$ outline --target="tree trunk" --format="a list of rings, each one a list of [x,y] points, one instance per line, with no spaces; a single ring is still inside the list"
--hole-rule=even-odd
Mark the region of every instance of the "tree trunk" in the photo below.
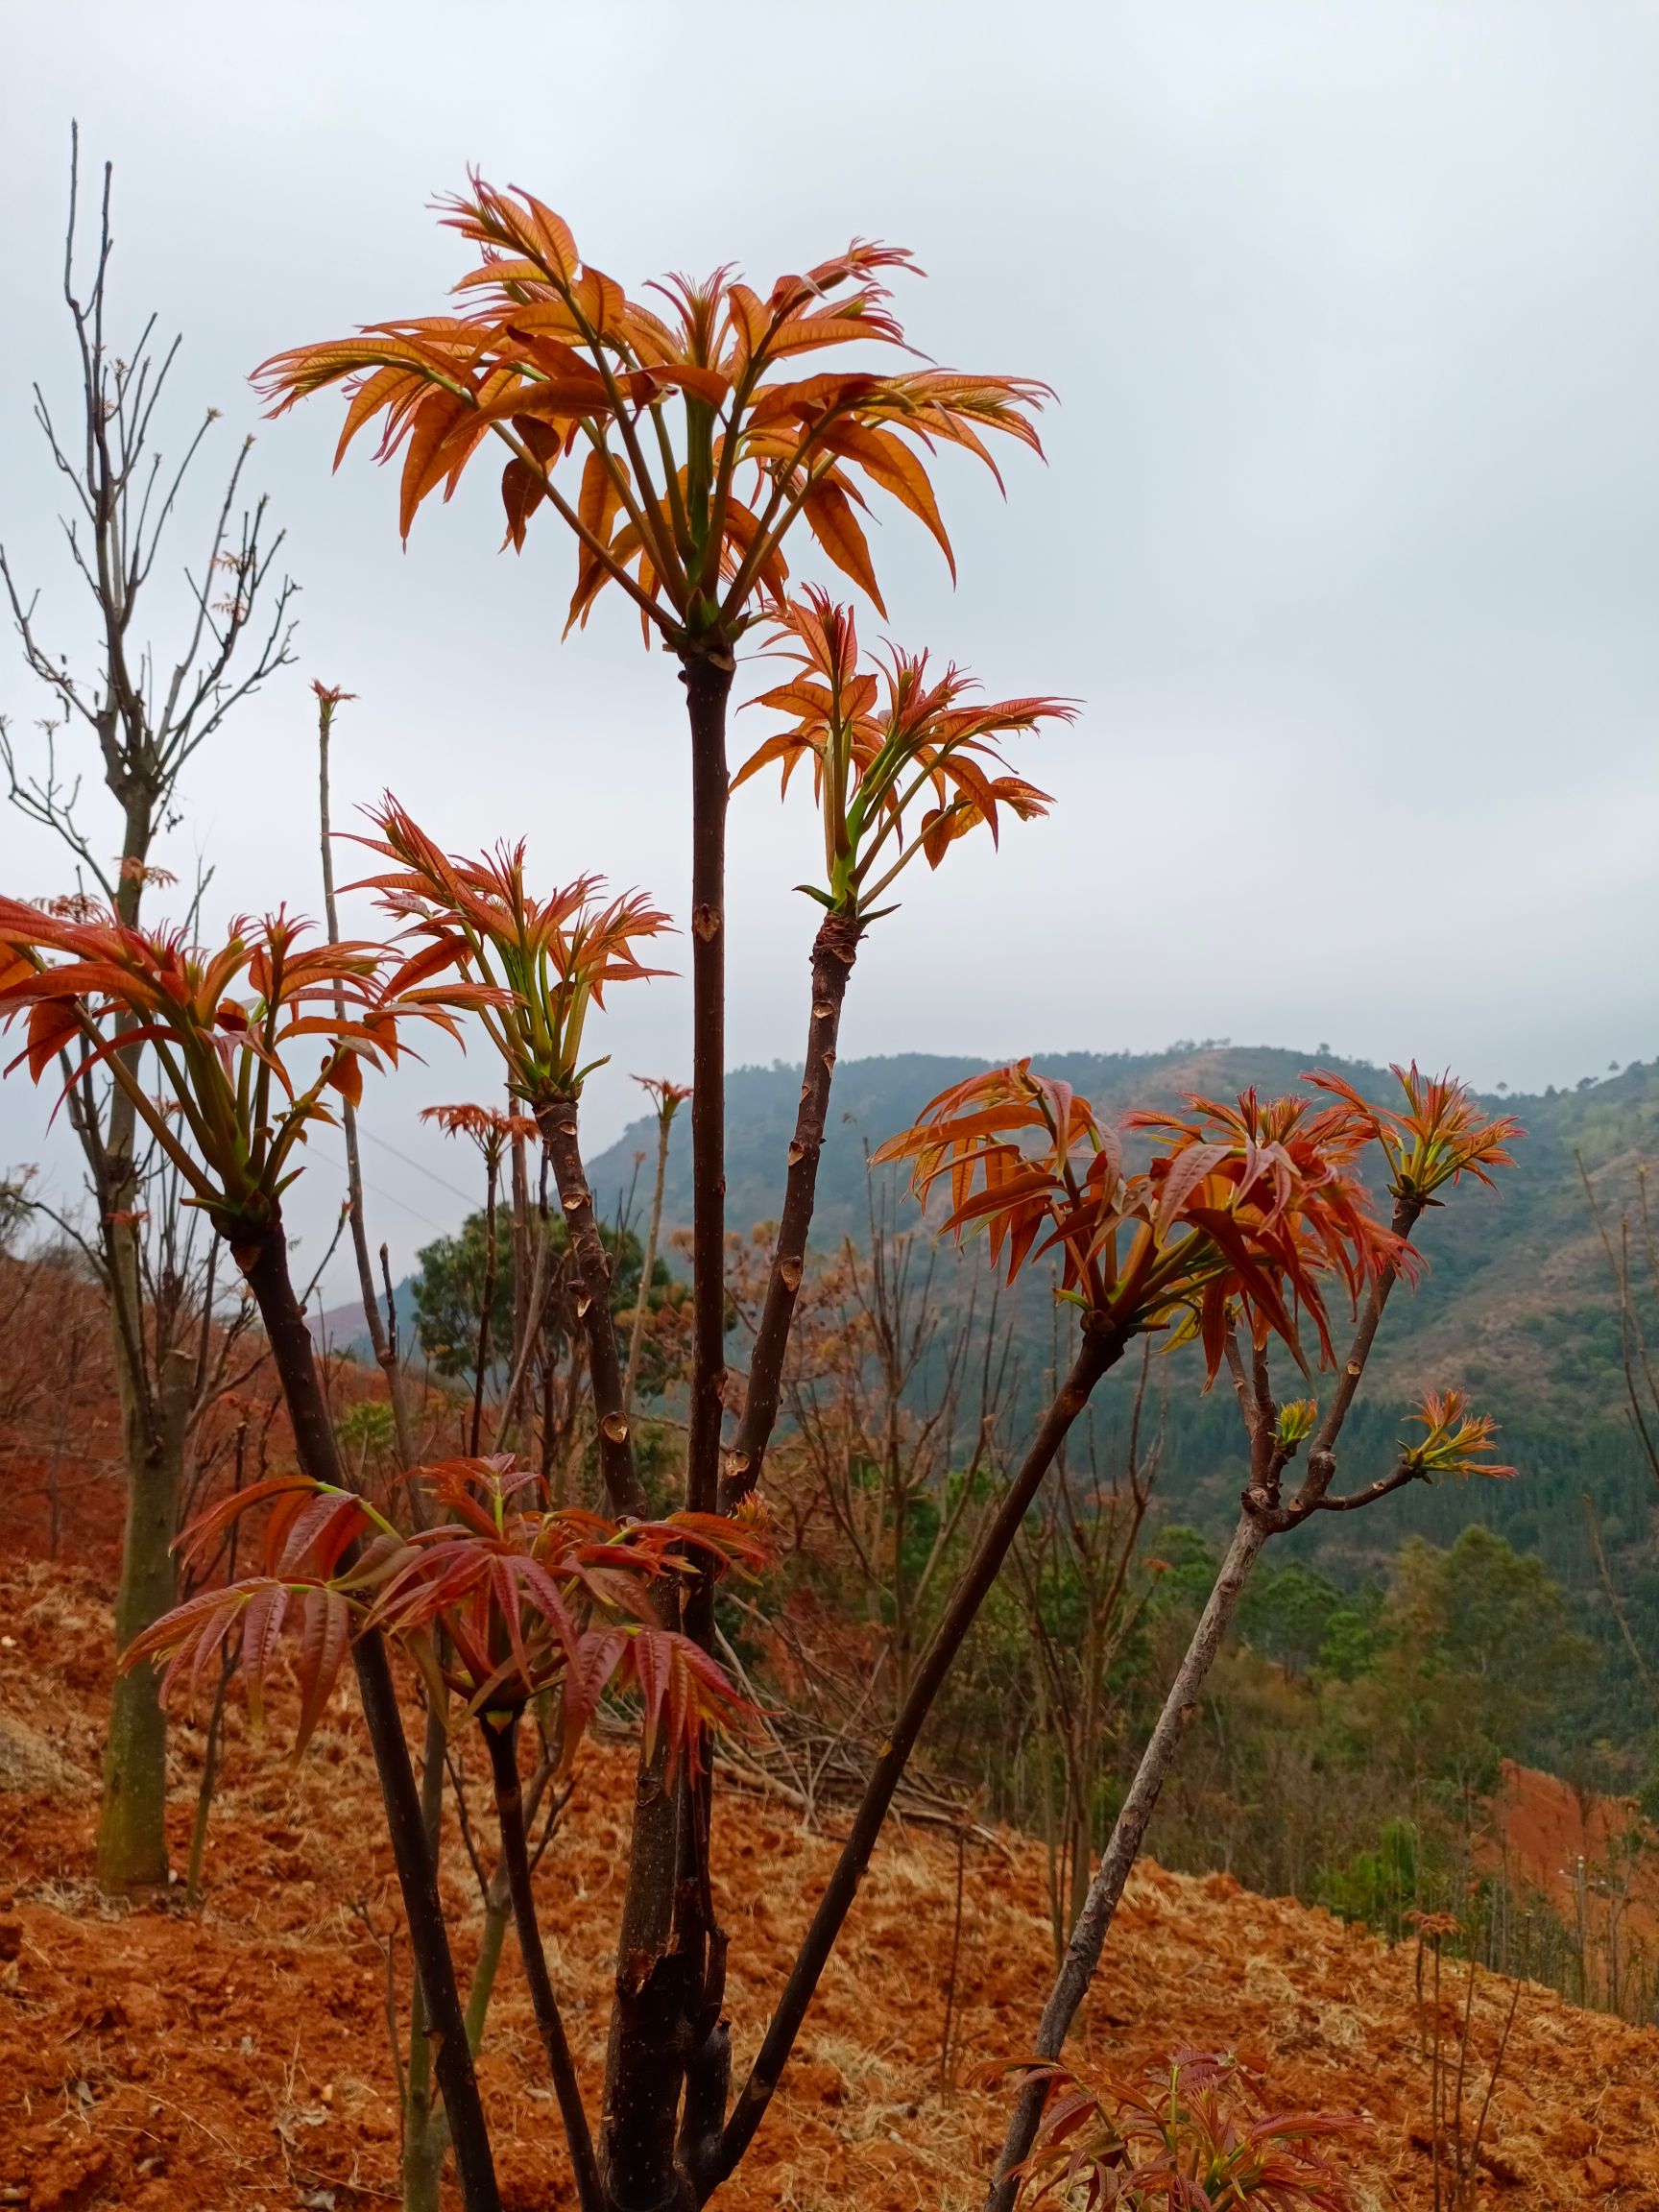
[[[127,1504],[114,1614],[116,1655],[172,1606],[177,1589],[172,1549],[182,1484],[183,1431],[170,1432],[151,1396],[146,1367],[135,1157],[136,1111],[120,1085],[110,1090],[105,1127],[83,1130],[104,1233],[111,1326],[127,1472]],[[116,1892],[166,1884],[166,1723],[154,1667],[116,1673],[104,1760],[103,1791],[96,1849],[97,1879],[104,1889]],[[136,926],[153,828],[148,803],[137,793],[128,803],[115,906],[122,925]],[[116,1017],[116,1033],[132,1026],[132,1017]]]
[[[692,656],[683,664],[692,748],[693,835],[691,932],[694,1008],[692,1122],[693,1168],[693,1364],[689,1415],[686,1505],[694,1511],[716,1509],[725,1377],[724,1234],[725,828],[729,783],[725,741],[726,715],[733,670],[731,661]]]
[[[211,1809],[216,1789],[222,1743],[224,1718],[231,1671],[231,1653],[228,1646],[222,1654],[219,1680],[205,1736],[203,1768],[200,1780],[186,1871],[185,1903],[194,1909],[203,1901],[203,1873]]]
[[[166,1719],[159,1702],[157,1671],[146,1664],[115,1674],[103,1766],[103,1792],[96,1844],[96,1874],[101,1888],[115,1893],[166,1885],[169,1871],[166,1833]],[[182,1421],[163,1421],[146,1442],[138,1421],[126,1422],[128,1471],[126,1516],[114,1612],[115,1644],[118,1653],[172,1607],[176,1595],[176,1570],[172,1549],[183,1481],[184,1434]]]
[[[666,1745],[660,1742],[655,1756],[639,1766],[613,2006],[600,2137],[600,2170],[607,2201],[617,2212],[685,2212],[691,2197],[676,2167],[675,2150],[695,1992],[675,1927],[681,1854],[680,1823],[688,1802],[685,1791],[665,1784]]]
[[[380,1310],[368,1242],[355,1106],[344,1097],[340,1108],[348,1181],[348,1213],[362,1306],[373,1354],[385,1376],[400,1469],[406,1471],[417,1462],[397,1356]],[[329,744],[332,716],[337,700],[320,697],[319,734],[319,798],[322,872],[327,937],[332,946],[340,941],[333,866],[330,805]],[[345,1020],[344,992],[336,986],[334,1000],[337,1014]]]
[[[421,2123],[412,2126],[406,2117],[401,2165],[402,2212],[441,2212],[443,2165],[449,2146],[441,2107],[435,2114],[429,2111]]]
[[[685,2068],[709,1994],[705,1975],[711,1945],[701,1875],[689,1873],[685,1825],[695,1812],[684,1776],[673,1791],[666,1784],[666,1754],[661,1744],[654,1759],[641,1759],[635,1809],[599,2138],[599,2171],[614,2212],[666,2212],[692,2204],[692,2190],[675,2156]],[[726,1406],[726,711],[733,683],[731,658],[690,654],[681,662],[692,751],[692,1371],[685,1461],[685,1503],[693,1513],[711,1513],[719,1503],[720,1425]],[[712,1613],[697,1592],[685,1628],[711,1643]]]
[[[724,1951],[710,1919],[702,1869],[690,1868],[685,1824],[696,1811],[684,1777],[672,1791],[665,1783],[665,1746],[639,1766],[608,2055],[599,2149],[602,2182],[613,2212],[690,2212],[693,2187],[677,2161],[681,2098],[699,2025],[710,2003],[709,1961]],[[692,847],[691,919],[693,997],[693,1339],[685,1503],[694,1512],[717,1509],[726,1376],[724,1108],[726,721],[733,666],[729,657],[688,653],[683,660],[692,755]],[[707,1590],[693,1591],[685,1623],[687,1632],[711,1645],[712,1612]]]
[[[423,1988],[418,1973],[411,1991],[407,2061],[403,2073],[403,2109],[402,2113],[404,2212],[430,2212],[437,2202],[436,2193],[449,2138],[442,2126],[442,2104],[433,2092],[433,2040],[427,2030]],[[443,1711],[429,1694],[425,1710],[420,1798],[422,1828],[435,1865],[440,1852],[445,1767],[445,1731]]]
[[[475,1458],[480,1452],[484,1396],[491,1352],[490,1334],[493,1304],[496,1280],[496,1201],[498,1167],[493,1156],[488,1165],[484,1275],[480,1303],[474,1384],[470,1421],[469,1454]]]
[[[440,2212],[442,2169],[450,2145],[447,2116],[442,2103],[426,2097],[418,2120],[410,2098],[404,2118],[404,2148],[401,2168],[404,2212]],[[468,1990],[465,2018],[468,2041],[475,2060],[480,2051],[512,1911],[504,1868],[498,1864],[487,1887],[478,1951]]]
[[[504,1868],[498,1868],[491,1881],[486,1895],[479,1947],[468,1994],[466,2017],[468,2037],[475,2055],[481,2047],[489,2009],[504,1946],[506,1931],[512,1914],[512,1904]]]

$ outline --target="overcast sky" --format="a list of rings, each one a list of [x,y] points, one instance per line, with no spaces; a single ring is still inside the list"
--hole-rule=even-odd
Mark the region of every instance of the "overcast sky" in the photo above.
[[[929,276],[899,298],[914,342],[948,364],[1038,375],[1055,386],[1046,469],[1010,448],[1007,503],[970,463],[940,469],[961,586],[907,517],[885,514],[875,541],[895,636],[971,664],[991,688],[1076,694],[1077,726],[1021,746],[1016,763],[1056,795],[1054,816],[919,882],[860,959],[842,1053],[1146,1048],[1203,1035],[1455,1065],[1479,1083],[1539,1089],[1654,1052],[1659,907],[1659,10],[1600,0],[1265,0],[1125,5],[547,3],[500,12],[408,0],[291,0],[280,10],[112,0],[0,0],[0,260],[8,339],[0,364],[0,531],[55,648],[85,655],[84,613],[53,533],[58,489],[28,417],[32,377],[70,407],[74,358],[57,284],[71,115],[88,163],[116,162],[116,323],[183,330],[168,445],[204,403],[224,410],[200,491],[247,429],[301,594],[298,660],[197,763],[167,859],[184,875],[206,853],[221,912],[287,899],[315,911],[312,676],[361,694],[339,725],[337,811],[388,784],[457,848],[521,831],[549,880],[593,867],[686,908],[686,775],[679,685],[614,596],[583,637],[559,644],[572,553],[544,517],[522,559],[499,553],[499,505],[487,474],[397,544],[395,482],[362,446],[333,478],[334,399],[260,425],[245,375],[274,349],[388,314],[439,311],[467,252],[425,210],[469,165],[546,198],[631,291],[661,271],[736,260],[761,286],[865,233],[912,245]],[[732,1058],[799,1058],[811,909],[788,888],[810,868],[810,823],[768,789],[745,790],[733,814]],[[414,1126],[419,1106],[482,1086],[444,1061],[389,1090],[373,1117],[377,1223],[399,1258],[456,1212],[469,1165]],[[688,988],[661,982],[619,999],[588,1116],[595,1148],[630,1116],[626,1070],[687,1071]],[[26,896],[60,885],[64,865],[40,832],[0,813],[0,883]],[[3,1160],[43,1159],[39,1103],[12,1079],[0,1096]],[[26,736],[42,707],[12,655],[0,651],[0,708]],[[319,1158],[302,1225],[330,1211],[334,1190]]]

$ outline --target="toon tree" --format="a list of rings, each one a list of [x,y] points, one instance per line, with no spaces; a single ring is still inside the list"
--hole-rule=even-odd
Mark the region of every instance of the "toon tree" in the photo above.
[[[565,224],[537,200],[474,182],[445,215],[479,253],[454,314],[402,319],[280,355],[259,373],[278,408],[335,384],[348,398],[342,449],[372,421],[401,467],[401,525],[493,449],[513,543],[548,515],[577,541],[572,625],[613,587],[678,661],[689,718],[693,1225],[689,1400],[673,1511],[648,1510],[626,1337],[582,1154],[581,1098],[605,997],[654,974],[669,918],[649,897],[581,877],[539,887],[523,843],[458,855],[390,795],[372,812],[368,885],[397,929],[394,942],[305,947],[285,918],[240,926],[215,953],[109,919],[58,921],[12,902],[0,908],[0,1007],[24,1020],[36,1073],[78,1049],[108,1069],[220,1230],[260,1306],[293,1417],[299,1470],[235,1505],[264,1513],[260,1573],[191,1601],[138,1647],[188,1671],[235,1635],[255,1695],[287,1637],[302,1682],[301,1733],[349,1656],[368,1719],[467,2206],[493,2212],[500,2200],[391,1656],[405,1651],[436,1710],[487,1743],[515,1923],[584,2212],[691,2212],[732,2176],[763,2122],[930,1711],[1067,1437],[1105,1377],[1148,1334],[1199,1337],[1210,1375],[1234,1374],[1254,1446],[1244,1518],[1178,1686],[1175,1726],[1262,1542],[1295,1520],[1480,1464],[1487,1431],[1442,1404],[1393,1471],[1358,1494],[1335,1489],[1335,1442],[1393,1285],[1415,1268],[1409,1231],[1442,1183],[1497,1162],[1502,1141],[1455,1086],[1416,1083],[1392,1116],[1348,1094],[1215,1105],[1144,1122],[1142,1165],[1086,1101],[1020,1063],[945,1095],[890,1147],[1009,1273],[1048,1250],[1076,1329],[1072,1360],[961,1560],[868,1775],[838,1857],[736,2090],[712,1859],[718,1729],[744,1725],[744,1701],[717,1657],[716,1587],[765,1546],[763,1479],[805,1269],[844,998],[867,934],[965,836],[1042,813],[1047,798],[1002,758],[1004,744],[1073,709],[1047,695],[985,701],[960,668],[894,645],[866,656],[852,609],[792,582],[784,554],[807,540],[885,613],[857,511],[879,490],[950,548],[926,466],[943,445],[987,459],[990,432],[1034,446],[1035,381],[920,366],[811,369],[803,356],[857,347],[885,365],[904,343],[880,279],[909,256],[864,242],[758,295],[731,274],[665,280],[648,306],[581,257]],[[580,1292],[595,1495],[577,1512],[500,1451],[420,1470],[385,1503],[348,1483],[288,1273],[280,1207],[306,1129],[433,1021],[480,1035],[547,1160]],[[771,766],[810,785],[824,832],[804,1076],[747,1370],[729,1368],[724,1164],[725,841],[730,791]],[[551,1714],[555,1757],[568,1765],[602,1690],[637,1695],[643,1720],[603,2083],[584,2084],[566,2040],[526,1860],[519,1756],[525,1713]],[[1086,1905],[1043,2036],[1057,2052],[1173,1748],[1167,1715]],[[762,700],[775,724],[733,780],[725,746],[737,647],[755,633],[790,663]],[[1339,1308],[1358,1331],[1324,1413],[1272,1398],[1268,1348],[1334,1364]],[[108,1043],[112,1018],[152,1053],[158,1100]],[[1369,1150],[1393,1180],[1394,1218],[1374,1214],[1358,1169]],[[1302,1489],[1286,1494],[1286,1468],[1309,1445]]]

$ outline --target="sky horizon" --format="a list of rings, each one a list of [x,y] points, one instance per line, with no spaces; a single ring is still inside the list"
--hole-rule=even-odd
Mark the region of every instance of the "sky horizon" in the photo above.
[[[489,470],[397,542],[395,478],[361,445],[330,475],[341,408],[330,395],[265,422],[246,376],[271,351],[386,314],[440,311],[468,253],[428,210],[468,170],[537,190],[633,293],[661,271],[735,259],[760,286],[864,233],[912,246],[928,278],[895,282],[912,341],[940,361],[1045,378],[1046,467],[1008,446],[1006,502],[971,464],[939,467],[959,587],[920,527],[883,502],[872,536],[892,620],[860,606],[860,628],[965,662],[991,690],[1078,697],[1078,723],[1011,746],[1010,764],[1055,795],[1051,818],[958,851],[868,938],[850,996],[841,1053],[1142,1050],[1204,1035],[1455,1068],[1483,1090],[1565,1088],[1659,1049],[1659,987],[1643,953],[1659,925],[1659,275],[1648,248],[1659,203],[1659,17],[1604,0],[1570,12],[1535,0],[1084,7],[1037,10],[1016,38],[989,6],[851,5],[800,69],[781,65],[815,17],[751,3],[550,6],[496,46],[429,1],[300,0],[276,25],[182,0],[11,10],[0,127],[0,257],[17,329],[0,375],[0,536],[52,646],[87,666],[87,625],[56,528],[60,491],[30,415],[32,382],[73,406],[72,337],[60,292],[70,117],[80,119],[84,179],[115,162],[114,329],[183,332],[161,444],[172,452],[204,406],[221,409],[172,551],[184,561],[241,437],[300,590],[297,658],[192,765],[168,866],[212,865],[211,918],[279,900],[318,912],[312,679],[351,690],[334,740],[336,821],[390,785],[453,849],[523,833],[547,881],[592,868],[686,909],[685,753],[679,685],[613,593],[584,634],[560,644],[572,554],[546,516],[506,555]],[[768,781],[733,802],[732,1064],[800,1060],[813,910],[791,889],[812,867],[810,810]],[[443,1053],[369,1096],[380,1235],[403,1263],[466,1163],[417,1120],[421,1106],[478,1091],[489,1071]],[[678,979],[616,995],[586,1116],[594,1154],[635,1117],[630,1072],[686,1072],[689,989]],[[38,1159],[70,1189],[44,1101],[15,1077],[0,1086],[0,1166]],[[0,807],[0,888],[31,897],[64,887],[63,861],[42,832]],[[0,709],[22,744],[43,707],[6,634]],[[292,1212],[312,1248],[338,1188],[321,1148]],[[157,585],[154,634],[164,654],[180,600]],[[108,825],[112,802],[89,780],[87,816]],[[734,760],[765,726],[738,717]]]

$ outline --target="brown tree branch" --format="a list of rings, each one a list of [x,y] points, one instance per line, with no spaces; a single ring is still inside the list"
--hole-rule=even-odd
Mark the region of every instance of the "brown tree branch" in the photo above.
[[[1126,1883],[1164,1785],[1198,1706],[1202,1690],[1264,1542],[1319,1509],[1348,1510],[1371,1503],[1418,1476],[1405,1464],[1367,1491],[1333,1501],[1327,1496],[1335,1468],[1335,1447],[1365,1370],[1398,1269],[1390,1268],[1374,1281],[1330,1406],[1312,1441],[1307,1477],[1291,1503],[1279,1503],[1279,1480],[1289,1452],[1274,1440],[1278,1412],[1272,1402],[1264,1354],[1258,1354],[1246,1380],[1236,1348],[1230,1358],[1251,1444],[1253,1476],[1231,1544],[1142,1755],[1071,1935],[1067,1954],[1046,2004],[1032,2049],[1039,2060],[1057,2057],[1093,1979]],[[1041,2118],[1046,2087],[1034,2080],[1020,2092],[986,2200],[986,2212],[1012,2212],[1020,2171],[1029,2156]],[[1393,1233],[1406,1238],[1422,1212],[1419,1201],[1401,1197],[1394,1209]]]
[[[846,1842],[822,1896],[709,2172],[696,2177],[700,2201],[735,2169],[765,2114],[848,1913],[926,1719],[1021,1529],[1026,1511],[1099,1380],[1121,1357],[1128,1339],[1087,1329],[1070,1372],[1045,1416],[1017,1475],[982,1535],[917,1670],[906,1698],[870,1777]]]
[[[610,1261],[601,1238],[580,1151],[577,1100],[571,1096],[539,1103],[536,1116],[548,1155],[569,1236],[580,1285],[576,1305],[588,1350],[602,1476],[615,1512],[643,1518],[648,1504],[637,1471],[628,1418],[624,1410],[622,1374],[611,1304],[612,1279]]]
[[[1057,2057],[1096,1968],[1102,1947],[1165,1781],[1199,1704],[1202,1689],[1271,1526],[1266,1517],[1246,1502],[1227,1553],[1148,1742],[1072,1933],[1031,2049],[1038,2059]],[[1012,2212],[1017,2170],[1030,2154],[1047,2086],[1039,2080],[1022,2090],[1011,2119],[987,2202],[987,2212]]]
[[[516,1716],[497,1726],[485,1719],[482,1728],[491,1760],[496,1811],[517,1939],[538,2029],[552,2077],[572,2160],[581,2212],[607,2212],[591,2134],[571,2053],[552,1985],[535,1907],[517,1751],[517,1720]]]
[[[830,913],[818,929],[811,959],[811,1005],[805,1060],[795,1131],[789,1147],[785,1193],[762,1310],[752,1354],[743,1411],[719,1494],[722,1509],[732,1510],[760,1480],[766,1452],[780,1408],[783,1364],[803,1276],[837,1046],[841,1012],[861,932],[856,917]]]
[[[366,1229],[360,1145],[355,1109],[350,1099],[342,1099],[342,1124],[348,1177],[348,1210],[361,1303],[375,1360],[385,1377],[399,1467],[405,1472],[414,1466],[416,1458],[397,1355],[381,1313]],[[319,799],[322,869],[327,939],[331,945],[341,941],[333,864],[330,804],[330,741],[333,716],[343,694],[319,691]],[[337,986],[334,998],[337,1018],[344,1020],[344,995]]]

